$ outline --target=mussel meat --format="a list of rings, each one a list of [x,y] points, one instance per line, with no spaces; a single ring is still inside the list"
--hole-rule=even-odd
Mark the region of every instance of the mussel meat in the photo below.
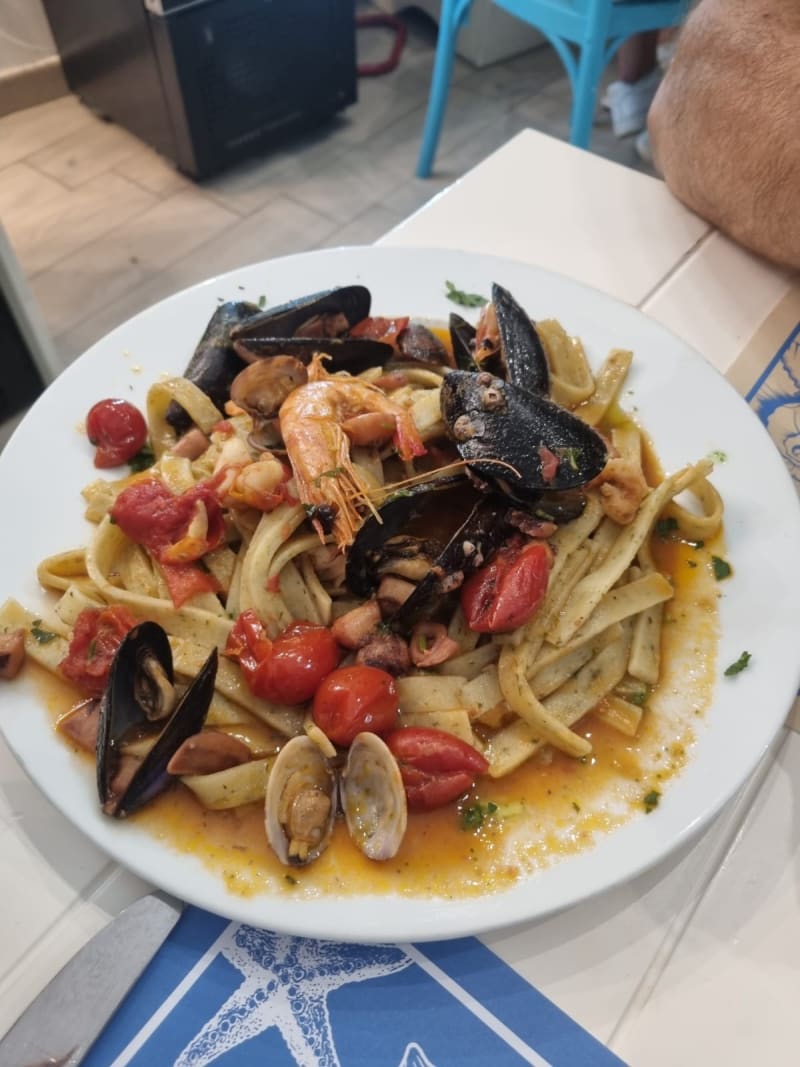
[[[300,337],[320,339],[340,336],[357,323],[368,317],[371,304],[371,294],[364,285],[350,285],[316,293],[261,311],[241,322],[231,333],[232,340],[243,340],[247,338],[285,338]]]
[[[96,758],[98,792],[104,813],[117,817],[128,815],[150,801],[174,780],[166,768],[171,758],[184,741],[202,729],[213,694],[217,665],[217,649],[212,650],[202,669],[175,705],[174,678],[171,650],[165,631],[154,622],[143,622],[129,631],[116,653],[100,705]],[[140,761],[124,754],[124,744],[152,731],[152,722],[162,722],[166,720],[146,756]]]

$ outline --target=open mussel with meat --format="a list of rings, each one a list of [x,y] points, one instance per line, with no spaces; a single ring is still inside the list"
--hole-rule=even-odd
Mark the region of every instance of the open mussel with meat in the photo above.
[[[280,861],[287,866],[305,866],[318,858],[329,844],[341,805],[350,838],[369,859],[384,860],[395,855],[401,845],[407,824],[406,795],[397,763],[385,744],[377,735],[365,732],[357,735],[351,743],[343,768],[328,759],[315,742],[306,736],[297,736],[285,744],[270,771],[265,800],[265,825],[267,840]]]
[[[445,615],[465,577],[481,566],[511,530],[506,518],[508,503],[500,498],[478,492],[464,476],[448,476],[430,480],[388,499],[376,514],[365,520],[348,553],[346,580],[348,588],[358,596],[376,596],[383,620],[392,631],[407,636],[417,624],[436,615]]]
[[[127,633],[115,656],[100,706],[96,753],[97,786],[103,810],[108,815],[123,817],[142,807],[170,785],[174,778],[168,771],[168,764],[183,743],[201,731],[211,702],[217,666],[217,649],[212,650],[204,665],[180,698],[176,691],[171,650],[165,631],[154,622],[142,622]],[[142,758],[126,753],[126,747],[142,741],[152,743]]]
[[[549,399],[549,371],[544,347],[533,322],[511,294],[499,284],[492,285],[492,301],[483,310],[474,337],[470,337],[468,324],[451,318],[451,333],[459,369],[446,373],[440,393],[441,413],[449,435],[474,477],[520,502],[532,504],[544,494],[577,490],[599,475],[607,461],[607,450],[603,438],[577,416]],[[475,369],[469,367],[468,355],[474,357]]]

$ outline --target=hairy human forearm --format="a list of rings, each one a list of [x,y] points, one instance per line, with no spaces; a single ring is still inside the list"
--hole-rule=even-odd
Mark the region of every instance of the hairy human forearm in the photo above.
[[[704,0],[686,22],[673,59],[649,114],[649,126],[656,162],[672,192],[688,206],[747,247],[780,264],[800,268],[800,62],[800,2],[796,0]]]

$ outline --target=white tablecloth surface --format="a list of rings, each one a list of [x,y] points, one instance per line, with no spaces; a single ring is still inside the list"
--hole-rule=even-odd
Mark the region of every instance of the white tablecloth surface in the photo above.
[[[800,781],[800,734],[784,729],[748,784],[696,843],[630,883],[547,920],[488,936],[485,943],[633,1067],[724,1064],[728,1067],[797,1063],[795,1013],[800,983],[800,929],[797,786]],[[383,244],[453,247],[515,258],[567,274],[640,308],[683,337],[723,372],[789,287],[789,277],[746,254],[678,204],[660,182],[534,132],[526,130],[386,236]],[[0,1034],[77,948],[124,906],[150,888],[106,858],[40,795],[0,740]]]

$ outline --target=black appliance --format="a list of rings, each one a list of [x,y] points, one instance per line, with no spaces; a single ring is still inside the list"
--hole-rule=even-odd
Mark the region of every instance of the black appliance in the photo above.
[[[69,86],[88,107],[131,131],[196,179],[219,171],[240,159],[275,146],[288,135],[321,122],[356,100],[355,0],[43,0]]]

